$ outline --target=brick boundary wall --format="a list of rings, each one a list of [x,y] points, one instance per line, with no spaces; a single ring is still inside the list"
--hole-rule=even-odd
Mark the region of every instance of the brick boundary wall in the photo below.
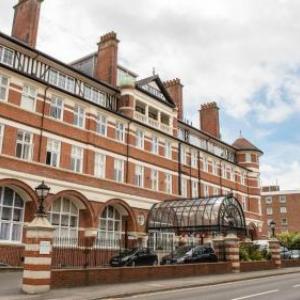
[[[243,272],[256,271],[265,270],[276,269],[275,263],[270,260],[267,261],[255,261],[247,262],[241,261],[240,264],[240,271]]]
[[[51,283],[51,288],[59,288],[77,286],[83,286],[118,283],[135,282],[150,280],[154,280],[178,278],[197,276],[203,275],[231,273],[232,271],[230,262],[219,262],[217,263],[208,263],[198,264],[178,265],[137,267],[107,268],[72,269],[60,269],[52,270]]]
[[[281,260],[281,268],[297,267],[300,267],[300,259],[291,259],[287,260]]]

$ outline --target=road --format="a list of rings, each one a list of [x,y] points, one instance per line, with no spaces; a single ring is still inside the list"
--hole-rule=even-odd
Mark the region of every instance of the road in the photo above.
[[[150,294],[138,295],[126,298],[122,298],[123,300],[128,299],[159,300],[245,300],[249,299],[262,300],[300,300],[300,274],[298,273],[257,279],[209,286],[183,289],[160,292]]]

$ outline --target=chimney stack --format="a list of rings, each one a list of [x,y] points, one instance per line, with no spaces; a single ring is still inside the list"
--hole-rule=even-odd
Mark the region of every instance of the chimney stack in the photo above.
[[[210,102],[201,105],[201,109],[199,110],[200,124],[200,129],[218,139],[220,139],[220,132],[219,113],[219,109],[216,102]]]
[[[14,17],[12,32],[12,37],[13,37],[25,43],[30,47],[35,48],[36,44],[40,15],[40,9],[42,0],[20,0],[14,7],[15,12]]]
[[[117,75],[118,53],[118,45],[119,41],[115,32],[111,32],[101,36],[100,41],[98,44],[98,48],[97,61],[95,71],[95,77],[112,85],[115,86],[117,85]]]
[[[183,86],[180,81],[181,80],[177,78],[172,80],[166,81],[163,83],[168,92],[175,103],[178,109],[178,113],[177,117],[179,120],[183,120]]]

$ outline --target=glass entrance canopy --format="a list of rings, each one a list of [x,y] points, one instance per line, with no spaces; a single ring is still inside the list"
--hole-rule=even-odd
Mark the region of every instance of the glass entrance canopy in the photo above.
[[[243,210],[238,200],[231,194],[224,196],[217,196],[202,198],[168,200],[153,205],[149,214],[147,226],[148,231],[163,231],[174,232],[178,234],[185,233],[203,233],[207,232],[224,233],[231,231],[245,235],[246,233],[246,225]]]

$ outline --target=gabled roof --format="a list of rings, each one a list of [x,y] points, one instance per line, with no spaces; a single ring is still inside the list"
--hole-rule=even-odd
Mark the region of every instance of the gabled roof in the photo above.
[[[263,153],[263,151],[258,148],[245,138],[241,136],[241,137],[238,138],[232,145],[239,150],[249,151],[253,151],[260,152],[262,155]]]
[[[143,92],[161,102],[162,103],[167,105],[173,108],[177,107],[176,106],[172,99],[167,90],[160,79],[158,75],[152,75],[152,76],[136,81],[136,87],[139,91]],[[157,89],[150,85],[151,83],[155,83],[156,84],[158,89]]]

